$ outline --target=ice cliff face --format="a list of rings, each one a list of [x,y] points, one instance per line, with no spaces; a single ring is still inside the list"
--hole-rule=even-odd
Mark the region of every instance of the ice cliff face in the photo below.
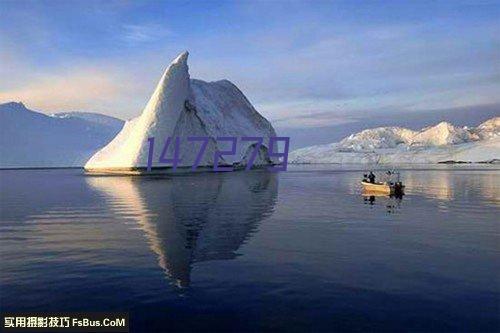
[[[303,148],[290,153],[289,160],[293,163],[363,163],[428,163],[451,162],[488,162],[500,160],[500,117],[495,117],[474,128],[460,128],[445,122],[416,131],[398,127],[383,127],[365,130],[356,134],[351,135],[337,143]]]
[[[148,154],[148,137],[154,137],[156,142],[153,157],[153,167],[167,166],[158,162],[165,140],[169,137],[181,137],[180,166],[191,166],[199,151],[199,144],[186,141],[187,137],[200,136],[211,138],[200,165],[213,165],[214,151],[219,150],[227,150],[227,147],[216,141],[216,137],[238,137],[251,136],[264,138],[263,145],[254,164],[266,164],[273,161],[268,155],[268,148],[269,137],[276,135],[272,125],[257,112],[238,88],[228,81],[207,82],[190,79],[187,62],[188,53],[186,52],[177,57],[170,65],[161,78],[152,96],[140,116],[127,122],[121,132],[105,147],[94,155],[85,165],[86,170],[143,168],[147,166]],[[239,139],[235,156],[225,156],[221,163],[231,164],[236,163],[244,164],[252,149],[253,142],[243,142]],[[172,157],[174,145],[170,144],[166,157]]]

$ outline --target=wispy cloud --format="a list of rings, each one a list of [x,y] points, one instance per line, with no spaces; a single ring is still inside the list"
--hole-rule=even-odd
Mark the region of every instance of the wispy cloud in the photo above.
[[[229,79],[241,89],[263,115],[281,127],[312,127],[351,121],[351,114],[371,114],[373,110],[393,110],[399,113],[500,102],[500,80],[500,27],[496,14],[500,7],[493,2],[488,6],[471,4],[429,2],[421,3],[372,1],[362,5],[350,2],[271,1],[205,2],[117,2],[117,7],[107,8],[100,2],[93,3],[97,10],[89,11],[87,2],[76,1],[56,11],[45,3],[37,2],[37,6],[8,3],[0,24],[0,41],[7,40],[0,48],[0,75],[10,80],[0,80],[1,99],[23,99],[29,104],[36,100],[36,108],[52,111],[57,107],[68,109],[84,108],[125,118],[137,115],[146,101],[162,71],[178,52],[187,49],[191,52],[189,64],[192,77],[208,80]],[[75,64],[78,71],[63,70]],[[18,7],[14,16],[8,7]],[[83,86],[78,94],[77,84]]]
[[[159,24],[147,23],[149,24],[129,24],[123,25],[123,39],[128,42],[133,43],[143,43],[156,41],[166,37],[174,35],[171,31]]]

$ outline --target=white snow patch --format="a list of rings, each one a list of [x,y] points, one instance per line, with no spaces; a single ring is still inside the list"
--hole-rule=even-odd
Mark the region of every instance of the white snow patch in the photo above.
[[[420,132],[398,127],[383,127],[365,130],[356,134],[351,135],[337,143],[307,147],[291,152],[289,158],[290,163],[337,163],[341,164],[358,163],[362,164],[373,163],[387,164],[406,163],[424,163],[467,162],[473,163],[486,162],[495,162],[500,160],[500,117],[495,117],[474,128],[459,128],[445,122],[441,122],[435,126],[424,128]]]

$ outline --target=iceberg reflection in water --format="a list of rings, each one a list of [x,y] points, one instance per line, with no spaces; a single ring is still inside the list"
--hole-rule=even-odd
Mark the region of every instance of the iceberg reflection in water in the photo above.
[[[272,214],[277,197],[278,181],[277,175],[264,171],[251,172],[235,172],[223,174],[205,174],[170,177],[87,177],[86,181],[93,188],[104,193],[106,198],[111,202],[110,207],[116,207],[117,214],[126,205],[128,211],[132,210],[136,212],[135,219],[149,241],[151,249],[158,255],[158,263],[180,288],[189,286],[191,270],[194,263],[212,260],[234,259],[237,255],[236,251],[256,230],[260,221]]]

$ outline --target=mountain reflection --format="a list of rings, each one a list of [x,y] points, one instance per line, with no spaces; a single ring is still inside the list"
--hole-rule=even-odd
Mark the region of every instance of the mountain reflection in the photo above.
[[[87,177],[90,186],[105,194],[111,208],[118,214],[123,211],[135,213],[125,216],[136,220],[148,239],[151,248],[157,255],[159,264],[180,288],[189,286],[191,269],[194,263],[203,261],[232,259],[237,256],[236,250],[256,231],[259,222],[272,213],[276,202],[278,184],[277,175],[263,171],[235,172],[223,174],[199,174],[171,177]]]

